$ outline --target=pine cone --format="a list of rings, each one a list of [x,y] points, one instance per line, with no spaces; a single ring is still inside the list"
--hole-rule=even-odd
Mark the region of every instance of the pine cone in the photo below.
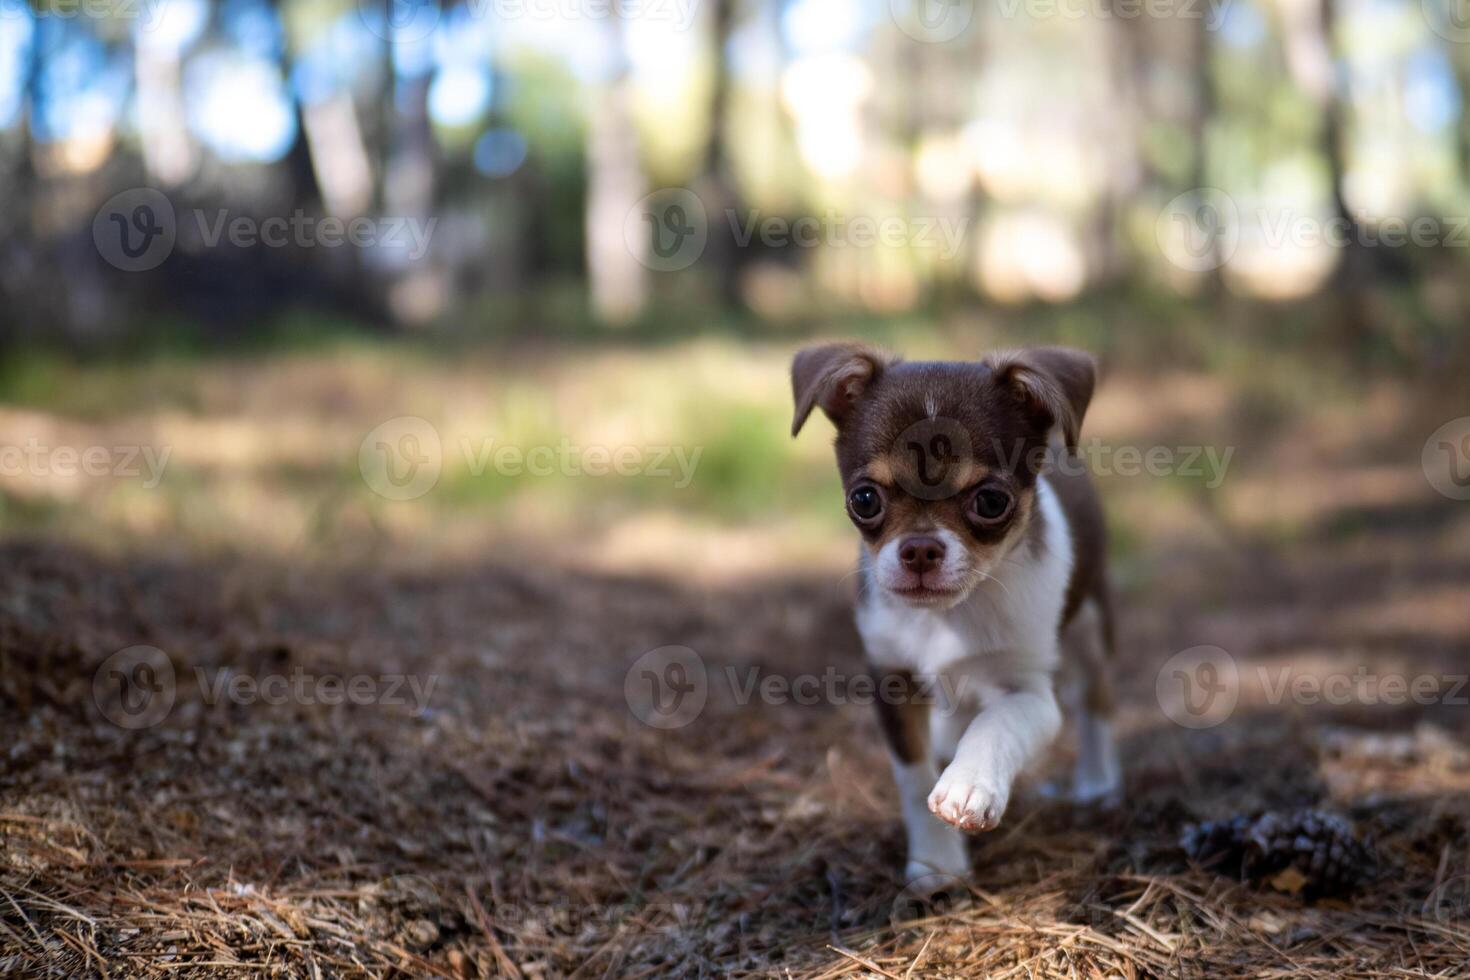
[[[1201,867],[1232,876],[1238,876],[1243,862],[1245,841],[1254,819],[1248,816],[1237,816],[1228,820],[1204,822],[1187,826],[1180,842],[1190,860]]]
[[[1188,827],[1180,841],[1189,858],[1200,866],[1254,882],[1271,881],[1276,887],[1314,897],[1347,893],[1376,874],[1377,860],[1371,841],[1360,841],[1349,821],[1340,816],[1313,809],[1285,813],[1273,811],[1254,817],[1238,816],[1227,821],[1208,822]]]

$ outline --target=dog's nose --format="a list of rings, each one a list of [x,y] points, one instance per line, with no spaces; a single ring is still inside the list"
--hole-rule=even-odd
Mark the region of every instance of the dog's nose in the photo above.
[[[906,539],[900,544],[899,557],[904,567],[910,571],[921,575],[938,567],[945,555],[945,546],[939,539],[929,536],[914,536]]]

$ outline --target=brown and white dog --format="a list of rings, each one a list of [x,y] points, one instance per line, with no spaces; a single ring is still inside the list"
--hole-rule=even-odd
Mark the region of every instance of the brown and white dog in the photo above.
[[[1111,700],[1107,664],[1112,651],[1111,609],[1104,570],[1105,531],[1098,499],[1075,455],[1078,432],[1095,387],[1095,361],[1082,351],[1039,348],[995,355],[982,362],[905,362],[858,343],[837,343],[802,349],[792,364],[796,436],[814,408],[819,406],[838,428],[835,446],[849,517],[862,535],[861,584],[856,620],[877,685],[881,726],[889,744],[909,842],[905,878],[913,888],[930,892],[970,872],[963,832],[990,831],[1002,820],[1016,776],[1054,740],[1062,723],[1056,686],[1074,710],[1080,745],[1071,794],[1078,800],[1115,800],[1120,790],[1120,769],[1110,729]]]

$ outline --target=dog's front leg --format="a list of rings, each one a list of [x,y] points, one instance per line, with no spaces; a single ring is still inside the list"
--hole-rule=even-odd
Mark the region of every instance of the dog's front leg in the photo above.
[[[954,758],[941,775],[927,799],[928,809],[936,816],[955,827],[968,832],[987,831],[997,826],[1006,808],[1014,779],[1036,754],[1056,737],[1061,725],[1061,716],[1049,674],[1036,674],[988,699],[960,738]]]
[[[888,743],[907,836],[906,884],[919,893],[928,893],[947,888],[969,873],[969,863],[963,836],[937,819],[930,811],[925,799],[939,776],[930,744],[931,706],[909,671],[878,672],[878,718]]]

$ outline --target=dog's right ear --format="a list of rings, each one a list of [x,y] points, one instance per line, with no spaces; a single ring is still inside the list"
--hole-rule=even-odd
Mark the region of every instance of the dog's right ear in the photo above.
[[[792,428],[793,437],[799,433],[814,407],[820,406],[833,423],[840,426],[862,394],[895,359],[874,349],[855,342],[843,342],[808,347],[798,352],[793,361],[791,370],[795,411]]]

